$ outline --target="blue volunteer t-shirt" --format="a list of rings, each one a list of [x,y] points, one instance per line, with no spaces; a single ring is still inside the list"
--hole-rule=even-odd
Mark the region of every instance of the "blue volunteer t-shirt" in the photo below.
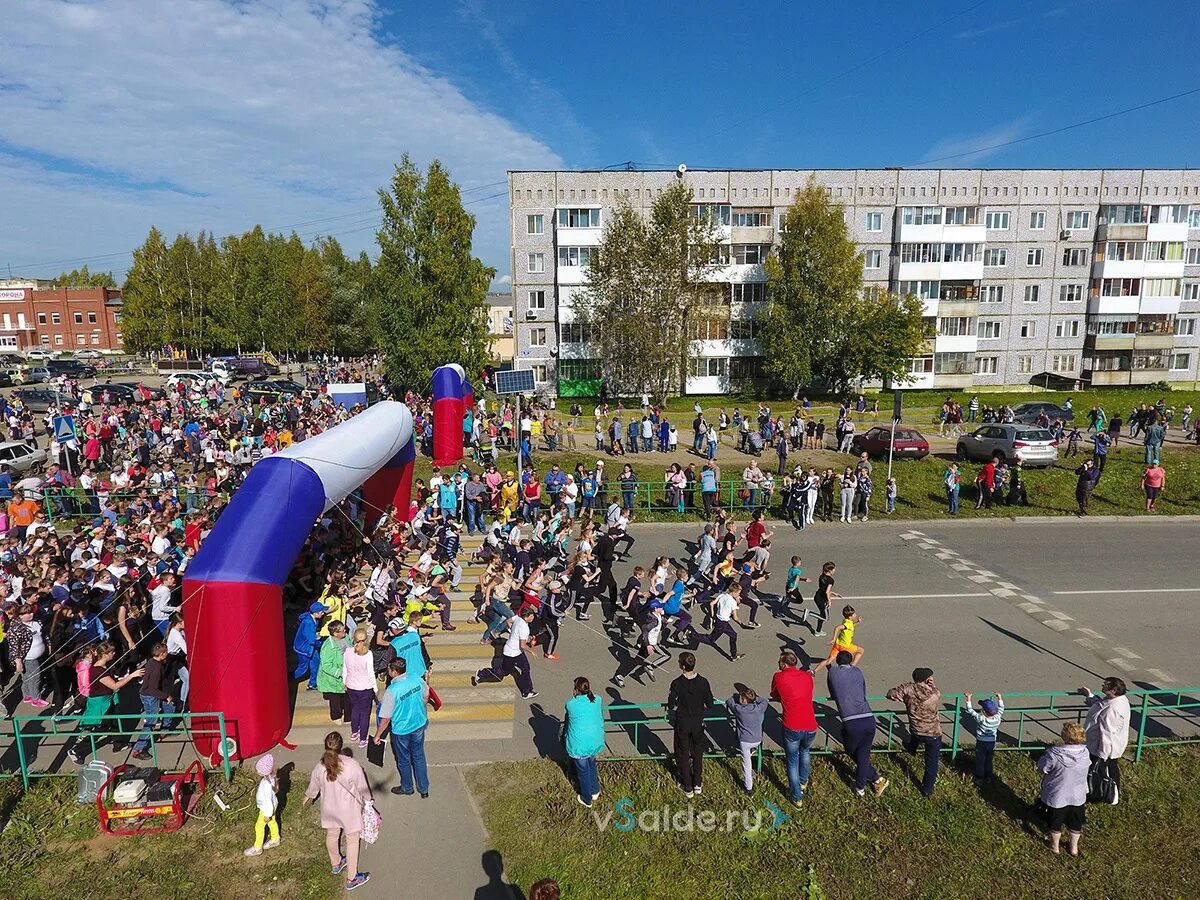
[[[406,671],[409,676],[419,678],[423,677],[427,670],[422,651],[420,636],[416,631],[406,630],[390,642],[395,651],[398,658],[404,659],[407,667]]]
[[[408,673],[392,682],[385,691],[385,697],[380,707],[380,720],[390,709],[391,729],[394,734],[408,734],[425,726],[428,721],[426,702],[428,686],[420,679]]]

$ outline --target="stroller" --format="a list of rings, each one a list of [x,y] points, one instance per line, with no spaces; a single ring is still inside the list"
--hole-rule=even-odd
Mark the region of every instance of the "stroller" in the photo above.
[[[759,456],[763,453],[764,443],[763,437],[759,432],[753,431],[748,434],[748,443],[749,451],[755,456]]]

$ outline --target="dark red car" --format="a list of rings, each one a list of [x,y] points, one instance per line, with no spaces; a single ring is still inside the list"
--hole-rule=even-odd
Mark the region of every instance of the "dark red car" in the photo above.
[[[898,425],[895,432],[894,457],[920,459],[929,454],[929,443],[918,431],[910,427]],[[852,449],[856,455],[866,451],[870,457],[886,457],[891,439],[891,428],[879,426],[853,438]]]

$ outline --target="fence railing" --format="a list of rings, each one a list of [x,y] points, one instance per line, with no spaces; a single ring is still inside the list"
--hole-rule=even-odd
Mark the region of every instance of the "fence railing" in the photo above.
[[[1062,725],[1068,722],[1084,723],[1088,707],[1086,699],[1077,692],[1005,692],[1005,713],[998,733],[997,751],[1028,751],[1044,749],[1057,741]],[[1127,693],[1131,706],[1131,744],[1135,761],[1139,761],[1147,748],[1200,742],[1200,688],[1173,690],[1134,690]],[[672,755],[658,733],[672,730],[664,703],[645,704],[613,704],[606,708],[605,732],[608,749],[603,760],[659,759]],[[973,722],[967,722],[964,694],[944,695],[939,717],[943,732],[942,752],[955,759],[960,751],[974,744]],[[705,756],[718,757],[734,755],[739,751],[734,726],[721,700],[703,719],[705,729],[716,749]],[[907,719],[905,710],[878,708],[887,698],[870,697],[877,721],[876,742],[872,752],[894,753],[904,749],[896,727]],[[813,698],[819,732],[810,752],[829,755],[839,751],[841,728],[835,705],[827,698]],[[759,767],[763,756],[783,754],[778,704],[770,704],[763,743],[756,752]],[[616,735],[623,735],[634,752],[612,747]],[[769,739],[776,749],[765,747]]]
[[[33,779],[76,775],[74,770],[60,766],[35,768],[37,762],[48,749],[59,763],[70,741],[94,754],[98,743],[114,739],[129,743],[135,742],[140,734],[145,734],[153,765],[158,766],[161,747],[168,744],[189,744],[195,740],[212,740],[217,748],[226,748],[228,735],[224,714],[220,712],[186,712],[151,714],[139,713],[106,715],[102,724],[113,727],[95,730],[80,727],[83,715],[18,716],[0,722],[0,778],[20,777],[26,789]],[[227,781],[233,776],[229,757],[223,755],[221,767]]]
[[[49,521],[77,518],[95,518],[102,515],[99,496],[94,490],[89,492],[78,487],[66,488],[49,485],[43,487],[41,503]],[[229,494],[225,491],[210,496],[204,487],[191,492],[182,486],[163,487],[146,486],[149,496],[153,498],[164,492],[172,494],[175,501],[188,513],[205,509],[219,497],[228,500]],[[140,497],[140,492],[113,492],[108,492],[109,504],[132,501]]]

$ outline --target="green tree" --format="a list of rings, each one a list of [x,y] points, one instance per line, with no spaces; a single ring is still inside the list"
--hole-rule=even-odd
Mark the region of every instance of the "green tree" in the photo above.
[[[146,241],[133,252],[133,262],[127,276],[123,293],[122,334],[125,347],[138,353],[162,348],[166,342],[164,338],[168,306],[169,282],[167,270],[167,247],[160,231],[152,227]]]
[[[693,352],[694,326],[704,316],[722,316],[728,323],[729,309],[711,277],[726,260],[722,255],[715,224],[704,207],[693,206],[693,190],[685,184],[676,181],[656,197],[646,216],[623,200],[609,213],[600,245],[586,271],[586,287],[576,299],[576,312],[592,329],[592,339],[598,347],[605,375],[619,391],[646,391],[662,398],[676,390],[683,394]]]
[[[468,373],[476,371],[487,361],[488,327],[485,295],[495,272],[471,254],[475,218],[464,210],[459,190],[439,161],[432,162],[423,176],[406,154],[396,167],[389,187],[378,190],[383,219],[376,238],[381,251],[370,278],[370,302],[388,374],[399,383],[415,386],[427,385],[436,366],[451,362],[460,363]]]
[[[54,288],[92,288],[96,287],[117,288],[116,283],[111,272],[90,272],[86,264],[79,269],[61,273],[53,282]]]
[[[842,205],[830,201],[824,188],[811,179],[787,211],[781,244],[767,261],[770,303],[759,333],[767,372],[798,395],[800,389],[816,380],[839,392],[861,379],[903,379],[906,359],[918,354],[923,339],[920,301],[863,288],[863,257],[848,234]]]

